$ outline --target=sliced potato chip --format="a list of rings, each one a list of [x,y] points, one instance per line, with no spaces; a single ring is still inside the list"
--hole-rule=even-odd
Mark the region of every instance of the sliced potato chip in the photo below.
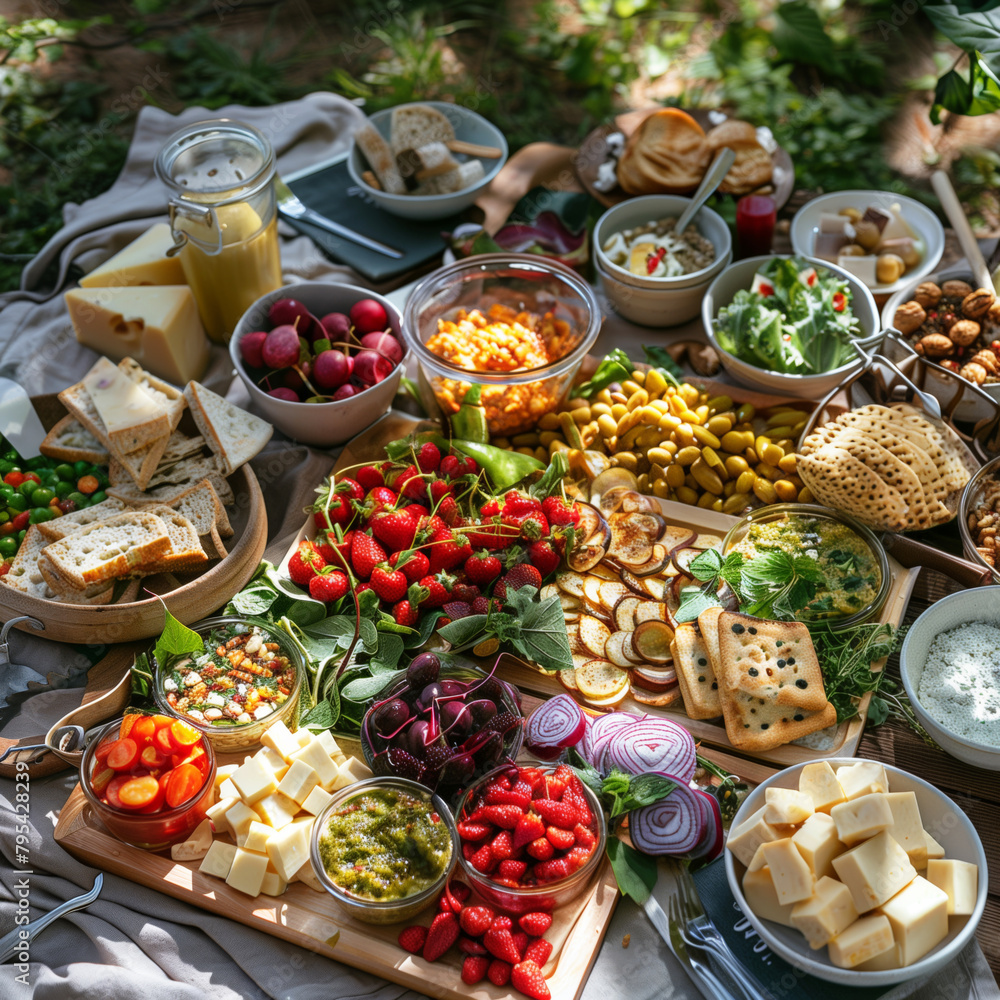
[[[599,590],[600,603],[605,608],[608,613],[613,615],[613,612],[618,600],[629,593],[628,588],[619,580],[614,581],[605,581],[600,585]]]
[[[567,570],[558,573],[556,577],[556,583],[561,590],[567,594],[577,598],[583,598],[584,594],[584,586],[585,578],[582,574]]]
[[[625,643],[631,644],[631,632],[617,631],[610,635],[605,646],[605,654],[608,659],[617,666],[627,670],[633,665],[630,659],[625,655],[624,648]]]
[[[559,598],[561,606],[564,610],[577,610],[581,608],[583,603],[581,599],[559,591]]]
[[[575,679],[581,694],[588,698],[604,698],[611,697],[629,688],[629,674],[604,658],[597,658],[590,661],[575,671]]]
[[[600,588],[602,583],[609,582],[593,574],[588,574],[585,579],[584,586],[584,597],[593,607],[600,608],[602,604],[600,597]]]
[[[602,562],[597,565],[592,567],[588,572],[592,575],[600,577],[605,580],[611,580],[615,581],[620,580],[620,573],[613,567],[609,566]]]
[[[558,671],[558,679],[568,691],[579,691],[575,675],[577,670],[573,669],[564,669]]]
[[[672,656],[670,649],[670,645],[674,638],[674,630],[667,624],[660,620],[648,620],[638,624],[632,636],[632,645],[634,652],[645,661],[651,664],[665,664],[671,662]]]
[[[656,600],[663,600],[665,595],[665,582],[659,575],[654,575],[641,578],[647,594]]]
[[[640,603],[636,609],[634,615],[636,626],[646,621],[668,621],[667,610],[667,606],[665,603],[656,601],[646,601]]]
[[[641,704],[657,707],[665,707],[680,699],[681,695],[679,685],[675,685],[663,692],[649,692],[633,684],[628,691],[634,700]]]
[[[599,698],[584,696],[584,700],[586,704],[596,708],[610,708],[619,704],[628,696],[630,688],[627,683],[621,690],[607,697]]]
[[[635,625],[635,612],[640,604],[644,603],[642,599],[631,594],[627,594],[619,599],[614,608],[613,615],[618,630],[627,631],[633,629]]]
[[[572,656],[573,664],[574,668],[578,668],[593,658],[593,657],[588,654],[573,653]]]
[[[606,644],[611,632],[607,625],[595,616],[583,614],[580,619],[578,627],[580,640],[586,649],[591,651],[595,657],[603,657]]]
[[[568,626],[578,624],[582,613],[580,610],[575,610],[571,611],[567,610],[563,612],[565,622]]]
[[[556,584],[547,584],[541,588],[539,596],[542,601],[554,596],[559,596],[560,591]]]

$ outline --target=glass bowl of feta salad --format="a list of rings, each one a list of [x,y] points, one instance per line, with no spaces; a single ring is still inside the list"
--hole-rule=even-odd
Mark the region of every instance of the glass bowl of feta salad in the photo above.
[[[150,658],[154,671],[153,695],[162,713],[179,717],[205,734],[216,753],[234,753],[257,748],[265,731],[279,719],[293,732],[297,727],[299,701],[305,665],[300,651],[285,633],[264,621],[236,616],[211,617],[189,627],[203,639],[202,650]]]

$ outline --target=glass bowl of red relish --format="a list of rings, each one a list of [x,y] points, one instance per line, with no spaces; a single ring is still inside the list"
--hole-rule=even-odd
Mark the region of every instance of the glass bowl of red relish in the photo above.
[[[80,766],[80,783],[92,812],[115,837],[132,846],[157,852],[185,839],[204,818],[215,797],[216,756],[205,735],[183,721],[163,715],[129,714],[104,726],[87,747]]]

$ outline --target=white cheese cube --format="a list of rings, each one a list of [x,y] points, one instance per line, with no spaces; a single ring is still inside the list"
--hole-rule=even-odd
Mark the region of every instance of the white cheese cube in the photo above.
[[[750,863],[747,867],[747,872],[756,871],[766,866],[766,860],[765,858],[762,844],[757,849]]]
[[[262,822],[253,821],[237,839],[237,845],[249,851],[266,855],[266,844],[268,839],[273,832],[273,828]]]
[[[253,757],[262,759],[270,768],[279,782],[288,770],[288,764],[278,752],[269,747],[263,746]]]
[[[237,801],[226,813],[226,819],[234,836],[238,837],[246,832],[252,822],[259,821],[260,815],[242,801]]]
[[[892,812],[885,793],[874,793],[834,806],[829,816],[835,821],[838,838],[849,847],[889,829],[893,823]]]
[[[859,916],[847,887],[835,879],[824,876],[815,883],[813,896],[794,905],[791,915],[792,925],[802,932],[812,949],[822,948],[835,936],[852,924]]]
[[[902,965],[899,947],[894,943],[892,947],[869,960],[861,963],[854,968],[858,971],[887,971],[900,969]]]
[[[328,756],[333,757],[335,753],[338,753],[340,749],[331,731],[329,730],[324,730],[317,734],[313,734],[314,738],[318,740],[323,747]]]
[[[325,888],[313,869],[311,863],[307,861],[297,872],[294,880],[301,882],[317,892],[325,893]]]
[[[237,851],[237,847],[226,842],[216,840],[211,845],[199,867],[200,872],[215,876],[223,879],[227,878]]]
[[[284,893],[288,883],[278,873],[269,871],[265,873],[260,892],[265,895],[274,896],[279,896]]]
[[[207,694],[204,701],[209,706],[221,708],[225,705],[225,698],[218,692],[212,691]]]
[[[287,762],[290,757],[300,746],[296,734],[291,733],[283,721],[278,720],[268,727],[261,738],[262,745],[273,750]]]
[[[845,851],[845,845],[838,839],[835,823],[831,817],[824,813],[813,813],[792,836],[792,841],[812,872],[815,879],[833,875],[832,859]]]
[[[763,845],[764,856],[776,890],[778,901],[783,904],[795,903],[810,897],[813,892],[814,881],[812,872],[790,838],[784,838]]]
[[[766,808],[764,814],[765,821],[773,825],[797,825],[805,821],[814,811],[813,799],[806,793],[786,788],[770,787],[765,790],[765,796]]]
[[[828,955],[833,964],[841,968],[853,968],[893,948],[894,944],[892,928],[887,917],[880,914],[862,917],[857,920],[828,943]]]
[[[171,859],[177,861],[183,861],[200,860],[206,856],[212,844],[212,826],[210,821],[206,818],[192,831],[191,835],[186,841],[171,846]]]
[[[301,803],[302,809],[315,816],[319,815],[332,799],[332,795],[317,785]]]
[[[855,764],[842,766],[836,771],[836,776],[848,800],[875,793],[885,793],[889,791],[888,779],[883,765],[875,761],[865,760],[859,760]]]
[[[924,832],[928,853],[928,859],[943,859],[945,856],[945,851],[942,845],[936,841],[925,828]]]
[[[253,897],[259,895],[265,877],[268,859],[266,855],[255,853],[238,847],[229,873],[226,879],[227,884],[241,892]]]
[[[972,914],[976,905],[978,890],[978,869],[976,865],[958,860],[928,859],[926,877],[928,881],[945,892],[948,898],[947,915],[967,916]]]
[[[238,766],[235,764],[217,766],[214,782],[217,789],[234,773]]]
[[[312,825],[312,817],[307,821],[297,821],[289,824],[279,831],[274,832],[268,840],[267,847],[268,856],[281,877],[289,882],[303,865],[309,863],[309,842]]]
[[[299,804],[276,790],[275,792],[256,802],[254,809],[263,821],[274,830],[279,830],[291,823],[299,811]]]
[[[319,775],[310,765],[300,759],[294,759],[278,786],[278,792],[285,795],[301,805],[314,788],[319,785]]]
[[[876,259],[875,255],[859,256],[846,256],[841,254],[837,258],[837,264],[850,273],[867,286],[871,288],[877,284],[876,269]]]
[[[749,865],[761,844],[779,839],[781,835],[774,827],[765,820],[764,816],[767,806],[763,805],[736,829],[731,832],[727,842],[728,849],[745,865]]]
[[[892,813],[893,822],[887,831],[907,853],[911,863],[918,871],[926,868],[928,857],[927,842],[925,838],[916,796],[912,791],[887,793],[885,797]]]
[[[301,761],[313,769],[317,773],[319,783],[326,791],[332,791],[340,770],[318,740],[312,738],[309,743],[292,754],[291,762]]]
[[[239,799],[241,798],[239,791],[230,776],[222,781],[218,788],[218,793],[221,798],[229,798],[231,797]]]
[[[806,764],[800,773],[799,780],[799,790],[806,793],[812,798],[815,812],[829,813],[832,807],[846,800],[846,797],[835,772],[827,761]]]
[[[206,817],[210,821],[215,832],[221,834],[234,832],[226,817],[227,812],[240,801],[237,795],[222,798],[206,810]]]
[[[261,799],[275,791],[277,787],[277,781],[273,771],[265,761],[258,757],[251,757],[233,773],[231,780],[237,788],[246,805],[252,806]]]
[[[832,863],[839,879],[850,889],[853,901],[859,913],[865,913],[887,901],[916,877],[916,871],[910,863],[906,853],[889,834],[884,831],[833,859]]]
[[[780,902],[768,867],[765,866],[752,871],[748,870],[743,879],[742,887],[747,903],[755,914],[763,919],[771,920],[783,925],[791,927],[791,912],[796,904]]]
[[[347,758],[340,768],[338,777],[329,791],[336,791],[343,787],[369,778],[373,776],[371,771],[364,762],[352,756]]]
[[[309,744],[314,738],[314,737],[310,730],[306,729],[296,731],[293,735],[293,737],[297,743],[299,749],[303,748]]]
[[[889,919],[895,942],[899,948],[902,966],[911,965],[937,946],[948,935],[948,907],[949,897],[945,891],[918,875],[904,888],[880,907],[879,911]]]

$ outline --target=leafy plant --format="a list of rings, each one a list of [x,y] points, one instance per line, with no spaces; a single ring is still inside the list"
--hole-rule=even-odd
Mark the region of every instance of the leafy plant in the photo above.
[[[985,4],[967,0],[958,0],[952,3],[929,3],[924,9],[932,24],[950,41],[963,50],[964,57],[937,80],[931,116],[932,121],[937,124],[942,108],[956,114],[976,116],[1000,110],[1000,0],[989,0]]]

